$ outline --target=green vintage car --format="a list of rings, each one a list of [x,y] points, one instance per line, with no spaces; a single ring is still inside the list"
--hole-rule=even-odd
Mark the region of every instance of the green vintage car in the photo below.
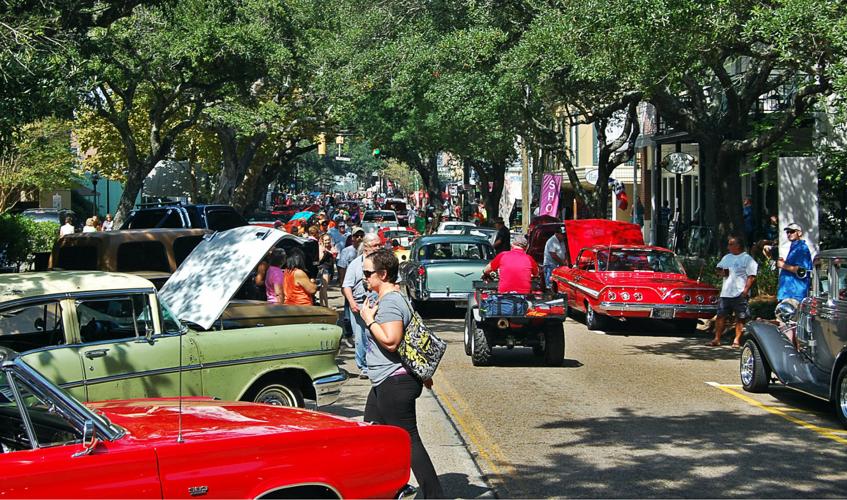
[[[277,230],[247,226],[209,235],[197,247],[158,293],[150,281],[130,274],[84,271],[11,274],[0,276],[0,358],[10,350],[19,353],[22,359],[79,399],[89,401],[109,399],[205,395],[227,400],[244,400],[303,407],[307,400],[319,406],[334,403],[347,376],[336,365],[341,332],[335,324],[335,313],[325,308],[254,303],[223,311],[247,274],[283,233]]]
[[[486,238],[468,235],[436,235],[419,237],[410,249],[409,260],[400,265],[400,280],[405,287],[408,296],[416,308],[435,302],[466,306],[469,294],[473,293],[473,281],[480,278],[482,270],[494,256],[493,248]]]

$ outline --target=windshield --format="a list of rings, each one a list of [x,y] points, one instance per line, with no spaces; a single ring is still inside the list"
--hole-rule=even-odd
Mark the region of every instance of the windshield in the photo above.
[[[598,251],[599,271],[657,272],[683,274],[684,270],[674,254],[668,251],[654,250],[622,249],[612,249],[610,254],[609,250]]]
[[[385,231],[384,234],[386,239],[403,238],[410,238],[414,236],[414,233],[410,231]]]
[[[397,221],[395,213],[390,211],[370,211],[365,213],[363,220],[365,222],[380,222],[384,221],[395,222]]]
[[[493,249],[489,244],[481,242],[466,242],[458,243],[444,242],[442,243],[436,243],[424,246],[418,252],[418,258],[421,260],[444,260],[448,259],[489,260],[493,257]]]

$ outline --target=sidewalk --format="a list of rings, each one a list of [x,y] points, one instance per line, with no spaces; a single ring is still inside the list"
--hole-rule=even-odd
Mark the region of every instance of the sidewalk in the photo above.
[[[468,450],[466,445],[442,407],[433,391],[425,389],[417,402],[418,427],[423,442],[432,460],[441,482],[447,498],[495,498]],[[369,380],[357,378],[358,370],[354,361],[354,351],[343,343],[338,360],[340,367],[348,371],[352,376],[343,387],[341,396],[337,402],[320,410],[361,421],[370,385]],[[338,306],[341,302],[337,287],[332,287],[329,292],[330,306]],[[414,475],[410,475],[410,483],[416,485]]]

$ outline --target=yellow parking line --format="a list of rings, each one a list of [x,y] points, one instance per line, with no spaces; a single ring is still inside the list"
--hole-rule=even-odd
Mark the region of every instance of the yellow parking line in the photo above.
[[[472,415],[467,404],[457,393],[450,383],[442,378],[438,378],[433,386],[434,391],[450,413],[454,421],[468,438],[477,450],[479,456],[485,464],[487,468],[493,472],[494,476],[488,479],[499,489],[504,497],[510,496],[503,479],[516,476],[516,472],[507,459],[500,448],[487,432],[482,424]]]
[[[847,445],[847,438],[836,435],[844,432],[839,429],[835,429],[819,426],[793,416],[788,414],[786,410],[763,404],[750,397],[740,393],[731,386],[724,385],[713,382],[707,382],[708,385],[715,387],[748,403],[770,413],[781,417],[797,425],[812,431],[826,438],[830,439],[839,443]]]

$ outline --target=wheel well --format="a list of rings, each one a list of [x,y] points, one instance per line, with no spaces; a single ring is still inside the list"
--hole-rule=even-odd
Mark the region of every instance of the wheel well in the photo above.
[[[769,363],[769,361],[761,345],[761,344],[755,336],[749,333],[745,333],[742,338],[742,346],[749,339],[755,346],[759,353],[759,355],[768,373],[770,373],[772,378],[774,376],[773,371]]]
[[[841,370],[847,363],[847,350],[842,350],[839,354],[833,367],[831,375],[830,388],[830,395],[829,399],[834,400],[837,382],[837,378]]]
[[[271,491],[257,498],[262,499],[301,499],[305,498],[316,499],[340,499],[339,495],[329,487],[320,485],[304,485],[300,486],[286,487]]]
[[[303,395],[304,399],[316,400],[316,395],[314,387],[309,376],[303,370],[294,368],[288,368],[286,369],[278,370],[267,373],[258,378],[242,396],[240,400],[247,401],[252,401],[255,396],[261,388],[271,383],[290,383],[299,388]]]

